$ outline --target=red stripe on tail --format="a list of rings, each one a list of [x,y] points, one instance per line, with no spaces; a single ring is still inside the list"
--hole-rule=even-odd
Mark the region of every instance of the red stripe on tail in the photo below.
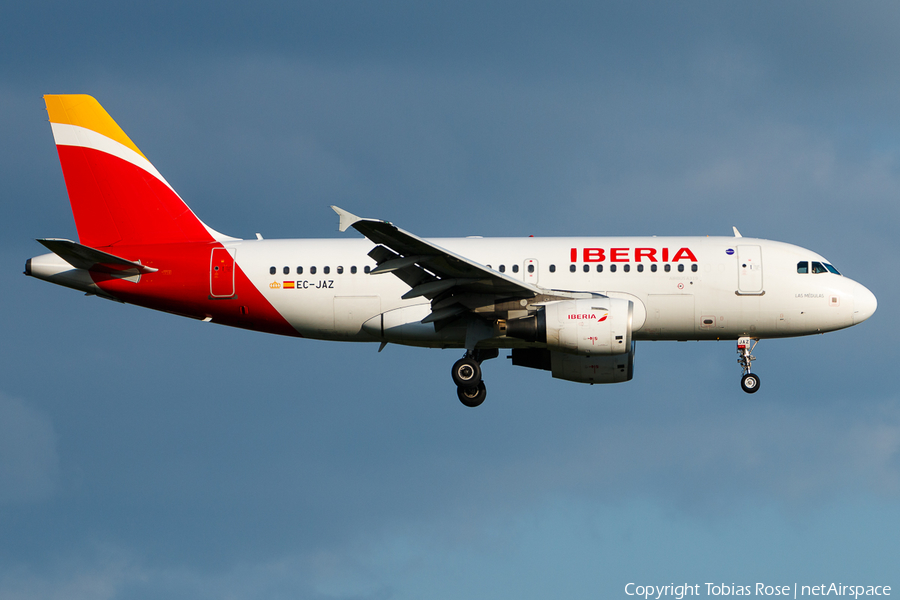
[[[90,247],[186,242],[205,242],[214,241],[213,237],[178,195],[164,183],[148,172],[126,161],[101,151],[82,147],[61,145],[57,147],[75,220],[80,242]]]

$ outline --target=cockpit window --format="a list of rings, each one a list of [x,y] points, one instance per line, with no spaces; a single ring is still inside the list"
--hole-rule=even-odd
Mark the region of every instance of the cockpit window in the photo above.
[[[802,261],[797,264],[797,273],[801,273],[804,274],[808,273],[808,261]]]
[[[814,261],[811,263],[812,267],[812,272],[815,274],[824,273],[828,272],[828,271],[823,264],[819,262]]]
[[[824,265],[827,269],[830,272],[837,275],[841,275],[838,270],[831,265],[832,264],[824,263]]]

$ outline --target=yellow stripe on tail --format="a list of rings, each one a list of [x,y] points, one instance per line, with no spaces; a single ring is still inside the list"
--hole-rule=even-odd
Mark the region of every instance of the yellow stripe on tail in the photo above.
[[[99,103],[96,99],[88,95],[44,95],[50,123],[68,124],[85,128],[105,136],[131,149],[146,159],[143,154]]]

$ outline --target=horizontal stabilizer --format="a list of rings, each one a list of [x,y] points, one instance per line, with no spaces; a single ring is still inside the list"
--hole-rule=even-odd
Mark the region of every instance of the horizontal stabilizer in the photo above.
[[[134,262],[69,240],[68,239],[37,239],[38,242],[76,268],[112,274],[120,274],[124,271],[134,270],[142,274],[155,272],[159,269],[144,266],[138,262]]]

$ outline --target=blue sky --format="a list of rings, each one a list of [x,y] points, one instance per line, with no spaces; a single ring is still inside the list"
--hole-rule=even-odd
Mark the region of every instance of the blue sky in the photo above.
[[[0,232],[0,598],[625,598],[625,583],[853,584],[900,586],[900,425],[895,360],[900,132],[897,115],[900,8],[891,3],[459,3],[438,7],[411,2],[265,3],[233,7],[203,2],[138,6],[44,2],[4,8],[0,22],[0,170],[4,207]],[[459,405],[448,372],[459,352],[304,341],[233,330],[104,301],[22,276],[25,259],[44,252],[34,237],[77,237],[41,96],[46,93],[94,94],[200,217],[217,230],[240,237],[339,237],[331,203],[423,235],[729,235],[733,224],[745,235],[787,241],[819,252],[879,296],[879,312],[859,327],[822,336],[761,342],[755,353],[763,387],[753,397],[741,393],[733,343],[639,343],[634,381],[614,386],[582,386],[509,365],[504,358],[484,364],[490,396],[477,411]]]

